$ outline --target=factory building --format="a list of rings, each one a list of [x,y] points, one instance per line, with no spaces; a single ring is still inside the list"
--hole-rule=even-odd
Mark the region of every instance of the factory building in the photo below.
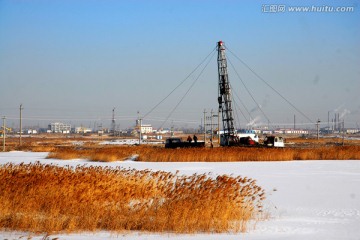
[[[71,126],[72,125],[63,123],[57,122],[53,123],[50,123],[48,126],[48,132],[55,133],[62,133],[67,134],[71,132]]]

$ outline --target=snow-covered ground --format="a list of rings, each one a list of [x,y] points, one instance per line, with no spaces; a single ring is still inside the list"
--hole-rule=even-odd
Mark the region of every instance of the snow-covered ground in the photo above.
[[[116,238],[137,239],[242,239],[355,239],[360,240],[360,161],[300,161],[278,162],[232,162],[210,163],[199,162],[185,163],[164,163],[128,161],[107,163],[78,160],[65,161],[50,159],[45,159],[48,153],[16,152],[0,153],[0,165],[9,162],[18,164],[22,162],[27,163],[38,161],[50,164],[75,166],[79,164],[106,166],[119,166],[127,168],[161,170],[174,172],[179,169],[180,174],[209,173],[213,175],[228,174],[247,176],[256,179],[259,185],[266,189],[267,193],[266,207],[271,214],[270,218],[266,221],[256,223],[247,233],[229,234],[157,234],[137,232],[117,233],[105,232],[66,234],[54,234],[51,238],[59,237],[59,239],[112,239]],[[28,235],[27,233],[7,232],[0,232],[0,238],[16,239]],[[43,237],[32,235],[35,240]]]

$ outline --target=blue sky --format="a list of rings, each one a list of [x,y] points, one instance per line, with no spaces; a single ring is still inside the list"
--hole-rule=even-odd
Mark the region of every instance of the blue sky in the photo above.
[[[214,48],[218,40],[223,40],[228,48],[314,122],[318,119],[326,123],[329,110],[332,118],[335,112],[344,115],[348,127],[360,126],[360,20],[359,1],[286,1],[285,7],[294,6],[353,6],[355,11],[346,13],[312,12],[298,12],[266,13],[261,11],[264,6],[284,4],[284,1],[128,1],[14,1],[0,0],[0,114],[7,117],[10,124],[18,127],[19,105],[23,103],[24,125],[40,124],[45,127],[49,122],[61,121],[79,125],[91,126],[98,123],[110,126],[112,110],[116,106],[116,119],[122,129],[134,125],[138,110],[143,116],[188,75]],[[215,55],[196,83],[164,126],[182,126],[195,127],[199,125],[203,110],[217,109],[217,64]],[[310,122],[257,78],[232,55],[228,53],[228,58],[272,124],[281,126],[292,123],[295,113],[298,124],[306,124]],[[145,122],[160,126],[196,78],[199,70],[164,102],[145,118]],[[267,123],[266,119],[245,89],[234,71],[229,67],[229,77],[233,88],[257,123]],[[246,119],[239,113],[240,126],[246,126]]]

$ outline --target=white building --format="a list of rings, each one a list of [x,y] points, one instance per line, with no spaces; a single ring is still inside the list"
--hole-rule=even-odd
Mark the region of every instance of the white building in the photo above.
[[[142,122],[138,120],[136,120],[136,124],[135,129],[138,133],[140,128],[140,130],[140,131],[142,134],[151,133],[153,132],[153,129],[151,124],[142,124]],[[140,123],[141,123],[141,127],[140,127]]]
[[[140,130],[142,134],[150,133],[154,132],[153,131],[152,125],[148,124],[141,124]],[[139,131],[139,125],[137,125],[136,128],[137,131]]]
[[[71,125],[70,124],[66,124],[57,122],[53,123],[52,123],[48,125],[48,130],[49,128],[50,132],[55,133],[70,133],[71,129]]]
[[[30,135],[31,134],[36,134],[39,132],[37,130],[33,129],[28,129],[24,131],[26,132],[25,133]]]
[[[300,129],[277,129],[273,132],[276,134],[309,134],[309,131],[308,130]]]
[[[360,130],[358,129],[346,129],[346,133],[351,134],[355,134],[360,132]]]
[[[309,131],[308,130],[298,129],[288,129],[283,131],[285,132],[283,133],[288,134],[309,134]]]
[[[92,129],[84,127],[76,127],[75,129],[75,133],[85,134],[87,133],[91,133],[92,131]]]
[[[273,134],[273,131],[271,130],[264,130],[263,129],[262,134],[266,135],[269,134]]]
[[[169,129],[159,129],[157,132],[157,133],[162,134],[167,134],[171,132],[171,130]]]

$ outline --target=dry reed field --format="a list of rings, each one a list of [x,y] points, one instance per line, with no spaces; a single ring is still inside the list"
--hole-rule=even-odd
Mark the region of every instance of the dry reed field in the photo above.
[[[8,164],[0,166],[0,227],[5,230],[14,230],[52,233],[60,231],[70,232],[83,231],[108,230],[112,231],[135,230],[157,232],[174,232],[179,233],[245,231],[252,220],[258,220],[262,215],[262,202],[265,197],[263,189],[257,185],[255,180],[239,177],[232,177],[225,175],[214,178],[204,175],[183,176],[166,172],[152,172],[148,170],[141,171],[117,168],[95,167],[60,167],[37,163],[16,165]]]
[[[94,161],[104,161],[108,162],[112,161],[123,160],[134,155],[140,156],[136,159],[140,161],[159,162],[190,162],[194,161],[209,162],[244,161],[279,161],[302,160],[360,160],[360,140],[345,140],[345,146],[341,146],[343,140],[339,138],[308,139],[302,138],[295,138],[287,139],[288,146],[282,149],[278,148],[258,148],[236,147],[227,148],[177,149],[166,149],[162,146],[140,145],[142,146],[127,146],[99,145],[98,138],[83,138],[79,137],[75,138],[57,137],[52,138],[48,137],[31,137],[23,140],[23,146],[19,147],[17,138],[9,138],[7,150],[16,150],[31,151],[50,152],[48,158],[67,159],[86,159]],[[82,142],[80,146],[76,145],[77,142]]]
[[[132,155],[136,154],[137,150],[133,147],[104,147],[95,146],[91,147],[60,147],[56,148],[49,153],[48,158],[55,158],[67,160],[72,159],[87,159],[93,161],[112,162],[110,161],[124,160]]]
[[[300,160],[353,160],[360,159],[360,146],[328,146],[330,147],[308,148],[254,148],[242,147],[195,149],[197,148],[181,149],[163,149],[157,148],[147,149],[142,152],[140,150],[139,161],[178,162],[176,161],[187,162],[195,161],[206,162],[222,162],[245,161],[277,161]]]
[[[19,139],[14,137],[10,137],[6,139],[6,150],[9,151],[15,151],[13,150],[21,151],[44,152],[49,152],[61,146],[71,146],[75,145],[73,143],[77,141],[82,141],[85,139],[81,138],[74,138],[76,137],[68,138],[64,137],[66,136],[61,137],[55,136],[57,137],[46,137],[34,136],[36,137],[31,137],[23,138],[22,140],[22,144],[23,145],[19,146]],[[87,140],[87,145],[93,145],[91,141]]]
[[[77,158],[88,159],[98,161],[109,161],[122,160],[130,157],[135,154],[139,156],[137,161],[160,162],[223,162],[246,161],[279,161],[302,160],[360,160],[360,146],[325,146],[310,148],[254,148],[242,147],[200,148],[166,149],[162,147],[146,146],[109,146],[97,147],[93,146],[88,148],[81,148],[69,147],[57,148],[48,154],[48,158],[67,159],[73,159]]]

